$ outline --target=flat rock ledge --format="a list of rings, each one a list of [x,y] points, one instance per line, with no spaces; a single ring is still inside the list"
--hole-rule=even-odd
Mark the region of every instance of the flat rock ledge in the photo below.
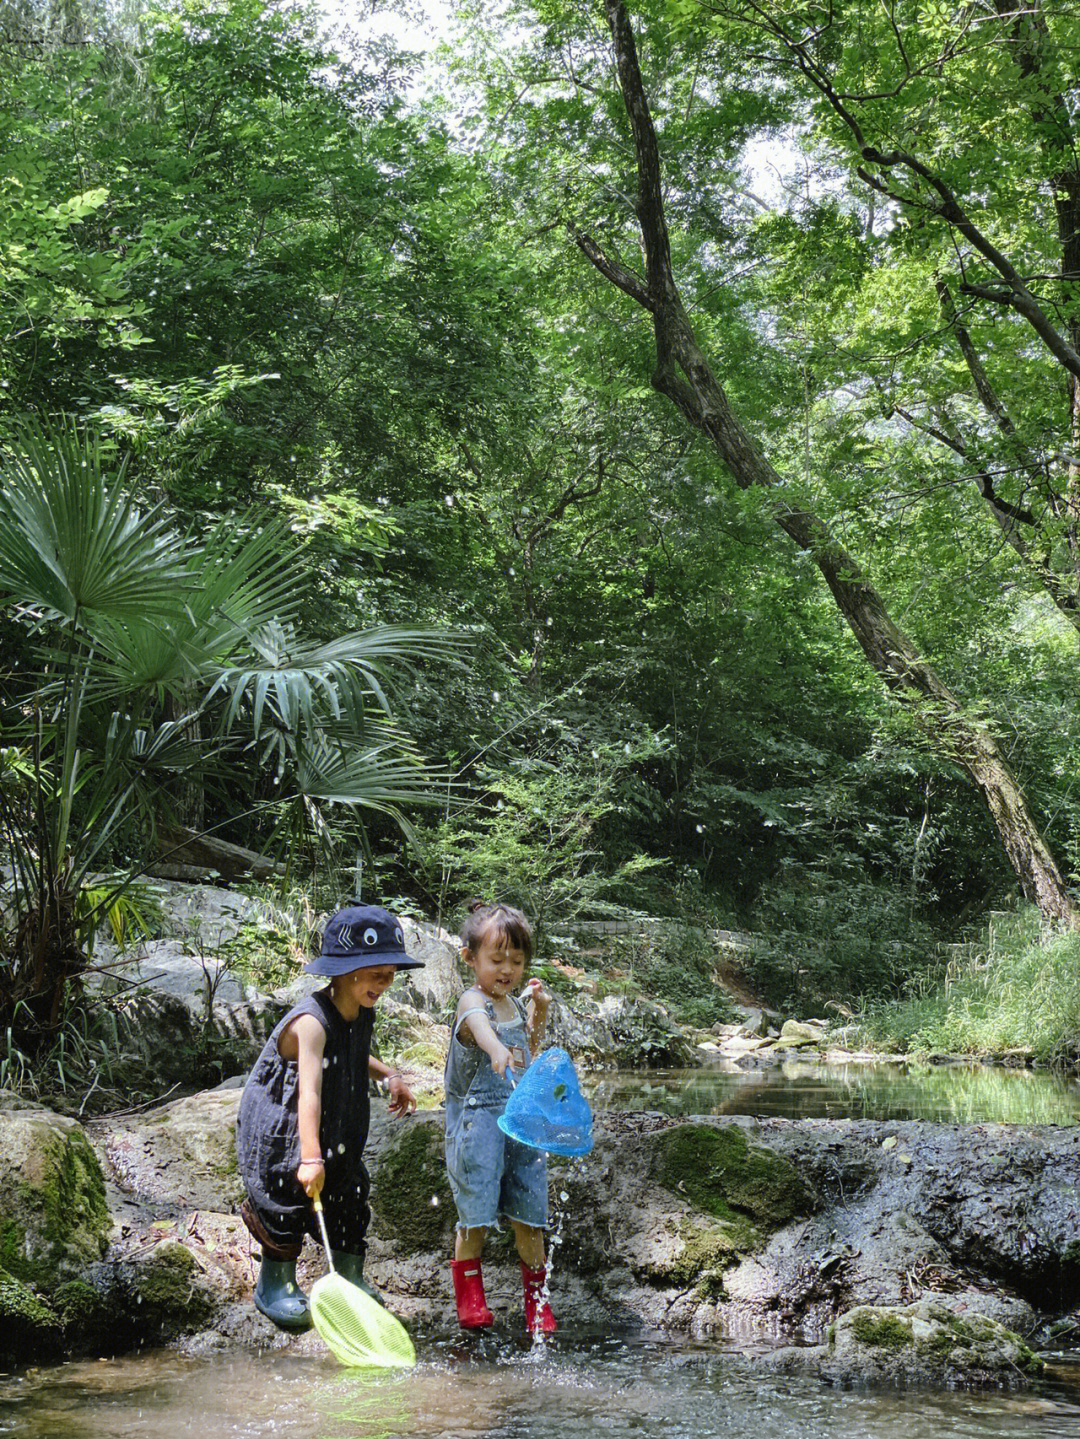
[[[565,1326],[652,1327],[740,1342],[764,1363],[842,1383],[1027,1386],[1040,1365],[1027,1340],[1080,1303],[1080,1132],[1073,1128],[728,1118],[675,1119],[657,1114],[611,1111],[598,1117],[595,1150],[581,1161],[551,1161],[555,1308]],[[258,1256],[236,1214],[240,1196],[233,1138],[239,1088],[223,1086],[143,1113],[86,1124],[17,1102],[0,1103],[0,1350],[15,1363],[70,1353],[109,1353],[143,1344],[175,1343],[193,1352],[230,1346],[317,1348],[317,1336],[281,1336],[250,1305]],[[455,1326],[449,1266],[454,1214],[443,1165],[440,1113],[391,1120],[378,1101],[367,1156],[374,1182],[368,1275],[407,1322],[444,1332]],[[484,1269],[497,1326],[520,1326],[520,1281],[508,1236],[493,1236]],[[298,1272],[307,1284],[325,1268],[318,1249],[309,1243]]]

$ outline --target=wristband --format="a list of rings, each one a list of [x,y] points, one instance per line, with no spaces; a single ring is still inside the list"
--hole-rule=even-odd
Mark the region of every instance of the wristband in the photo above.
[[[324,1165],[324,1160],[322,1155],[309,1158],[301,1156],[300,1162],[303,1164],[320,1164]]]

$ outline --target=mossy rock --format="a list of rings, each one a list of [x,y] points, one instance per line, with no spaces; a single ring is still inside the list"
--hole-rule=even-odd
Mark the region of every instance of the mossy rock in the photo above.
[[[908,1306],[860,1306],[840,1316],[829,1332],[829,1357],[822,1374],[833,1382],[911,1384],[972,1388],[989,1387],[1024,1388],[1041,1367],[1041,1360],[1019,1336],[995,1320],[981,1314],[957,1314],[938,1300],[924,1299]]]
[[[447,1249],[457,1215],[446,1173],[442,1125],[426,1122],[414,1122],[407,1125],[381,1157],[374,1179],[371,1202],[378,1232],[404,1253]]]
[[[763,1147],[751,1145],[738,1125],[719,1127],[688,1123],[666,1131],[656,1137],[652,1176],[665,1188],[684,1197],[691,1206],[735,1228],[749,1220],[755,1230],[766,1235],[814,1209],[815,1197],[791,1162]]]
[[[823,1028],[793,1020],[788,1020],[783,1025],[779,1037],[776,1041],[776,1048],[799,1049],[820,1046],[825,1042],[826,1032]]]
[[[920,1351],[945,1360],[954,1371],[983,1366],[985,1350],[999,1348],[1003,1343],[1010,1344],[1016,1352],[1010,1358],[1022,1371],[1034,1374],[1042,1369],[1043,1361],[1019,1336],[996,1321],[984,1315],[958,1315],[941,1304],[927,1308],[925,1317],[929,1323],[940,1326],[935,1332],[921,1337],[916,1341]]]
[[[75,1279],[61,1284],[50,1294],[50,1303],[63,1323],[66,1331],[77,1342],[90,1334],[103,1328],[110,1314],[110,1306],[105,1296],[86,1281]]]
[[[15,1277],[48,1289],[64,1272],[101,1259],[107,1246],[111,1223],[100,1166],[84,1131],[76,1122],[41,1109],[0,1114],[0,1182],[4,1195],[5,1218],[0,1222],[0,1265]]]
[[[204,1326],[215,1310],[215,1298],[206,1286],[200,1267],[191,1252],[179,1240],[169,1239],[158,1244],[134,1266],[131,1277],[134,1307],[130,1317],[145,1338],[154,1338],[192,1331]]]
[[[13,1360],[52,1356],[63,1347],[63,1325],[61,1319],[45,1300],[34,1289],[6,1271],[0,1268],[0,1355]]]
[[[732,1226],[722,1221],[712,1223],[686,1218],[678,1225],[677,1232],[683,1246],[676,1260],[666,1267],[662,1277],[666,1280],[683,1285],[696,1284],[699,1298],[715,1302],[725,1298],[723,1279],[724,1272],[738,1262],[742,1254],[755,1247],[759,1240],[757,1232],[746,1220]]]
[[[724,1297],[723,1274],[744,1256],[761,1248],[769,1234],[814,1207],[814,1197],[790,1162],[759,1146],[750,1145],[741,1127],[686,1124],[654,1136],[650,1177],[682,1200],[688,1211],[669,1225],[669,1231],[679,1242],[674,1254],[666,1244],[658,1245],[645,1273],[652,1279],[681,1286],[697,1283],[700,1297],[714,1302]]]

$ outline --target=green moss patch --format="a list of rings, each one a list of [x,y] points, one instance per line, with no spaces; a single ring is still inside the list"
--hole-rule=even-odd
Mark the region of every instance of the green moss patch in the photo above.
[[[1043,1361],[1019,1336],[984,1316],[962,1317],[941,1306],[931,1310],[928,1317],[941,1326],[934,1334],[918,1342],[918,1348],[928,1355],[961,1369],[981,1366],[987,1351],[1001,1346],[1004,1337],[1017,1349],[1016,1365],[1022,1370],[1033,1373],[1043,1368]]]
[[[54,1135],[50,1144],[51,1180],[42,1192],[46,1221],[45,1236],[55,1249],[68,1252],[77,1250],[82,1258],[99,1259],[105,1251],[111,1224],[102,1172],[89,1141],[81,1129],[70,1129],[65,1136]]]
[[[108,1306],[104,1297],[91,1285],[81,1280],[74,1280],[61,1284],[50,1296],[50,1302],[67,1330],[74,1331],[74,1337],[85,1339],[86,1334],[101,1326],[108,1314]]]
[[[85,1133],[78,1126],[57,1124],[36,1119],[20,1124],[9,1140],[24,1145],[26,1157],[12,1182],[6,1207],[7,1215],[0,1225],[0,1265],[21,1280],[48,1286],[65,1263],[82,1264],[100,1259],[106,1250],[111,1223],[100,1166]]]
[[[739,1126],[682,1125],[657,1136],[653,1176],[667,1189],[682,1196],[698,1210],[734,1225],[747,1219],[761,1232],[771,1232],[814,1208],[814,1196],[789,1160],[761,1147],[750,1145]]]
[[[681,1284],[697,1283],[699,1297],[715,1302],[724,1298],[723,1272],[732,1266],[748,1248],[752,1248],[758,1236],[747,1222],[732,1226],[721,1222],[709,1223],[688,1219],[678,1225],[678,1235],[682,1242],[682,1249],[677,1259],[667,1269],[664,1277]]]
[[[904,1320],[894,1314],[876,1312],[870,1308],[861,1308],[852,1312],[849,1324],[850,1332],[858,1342],[867,1346],[895,1350],[902,1349],[913,1344],[913,1329],[910,1320]]]
[[[54,1351],[60,1348],[63,1336],[62,1324],[58,1316],[32,1288],[4,1270],[0,1268],[0,1353],[16,1357],[33,1356]]]
[[[676,1256],[652,1271],[654,1277],[673,1284],[698,1284],[700,1296],[714,1301],[724,1296],[723,1274],[746,1254],[759,1249],[769,1234],[813,1207],[814,1198],[791,1162],[749,1142],[739,1126],[682,1125],[656,1136],[651,1170],[653,1179],[683,1200],[692,1211],[679,1219],[675,1231],[682,1244]]]
[[[15,1275],[23,1270],[25,1263],[25,1230],[12,1218],[0,1220],[0,1268]]]
[[[457,1215],[446,1174],[441,1126],[429,1123],[414,1123],[404,1127],[404,1131],[380,1161],[373,1186],[372,1206],[378,1221],[379,1232],[404,1252],[410,1253],[446,1248]]]

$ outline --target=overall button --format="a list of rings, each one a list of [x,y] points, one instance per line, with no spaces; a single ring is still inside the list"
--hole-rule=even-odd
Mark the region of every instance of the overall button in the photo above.
[[[469,1107],[475,1108],[477,1103],[476,1099],[473,1097],[469,1097],[467,1101]]]

